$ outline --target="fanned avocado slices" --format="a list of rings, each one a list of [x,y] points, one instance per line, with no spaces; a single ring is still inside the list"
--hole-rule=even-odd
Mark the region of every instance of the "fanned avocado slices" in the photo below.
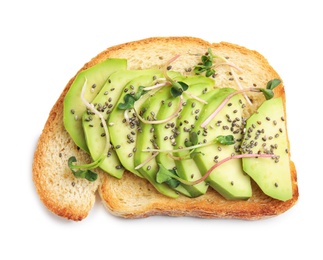
[[[122,178],[125,169],[148,181],[160,192],[166,196],[176,198],[181,194],[190,197],[197,197],[205,194],[210,186],[227,199],[248,199],[252,196],[251,178],[257,183],[264,193],[273,198],[284,201],[292,197],[287,131],[284,119],[284,106],[282,98],[271,98],[275,95],[272,89],[281,81],[266,85],[266,89],[252,89],[251,91],[263,93],[268,100],[263,103],[256,112],[247,119],[243,118],[244,97],[232,88],[216,88],[213,79],[203,76],[184,76],[174,71],[164,71],[157,69],[127,70],[127,61],[123,59],[108,59],[79,73],[72,84],[64,100],[64,126],[77,146],[90,154],[94,162],[81,171],[98,167],[117,178]],[[159,173],[167,175],[167,180],[158,180]],[[70,166],[75,160],[71,157]],[[209,117],[218,111],[215,117]],[[91,172],[92,176],[96,178],[95,173]],[[70,169],[76,169],[75,165]]]

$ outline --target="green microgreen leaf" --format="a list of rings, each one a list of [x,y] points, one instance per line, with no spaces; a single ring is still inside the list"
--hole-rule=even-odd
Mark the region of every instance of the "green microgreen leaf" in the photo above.
[[[70,169],[71,167],[72,171],[73,169],[72,170],[73,163],[77,161],[75,156],[71,156],[68,160],[68,165]]]
[[[179,85],[180,83],[180,85],[184,92],[185,91],[188,89],[188,85],[186,83],[182,82],[178,82]]]
[[[270,89],[261,89],[263,88],[259,89],[264,95],[266,99],[267,100],[268,100],[274,97],[274,92]]]
[[[143,95],[148,91],[145,91],[143,86],[140,86],[138,90],[134,95],[130,94],[126,94],[124,97],[124,103],[120,103],[118,104],[118,108],[124,110],[129,109],[134,107],[134,103]]]
[[[137,93],[135,93],[134,98],[136,101],[139,100],[140,97],[146,93],[148,92],[144,90],[145,87],[144,86],[140,86],[138,89]]]
[[[98,175],[92,171],[88,170],[80,170],[73,172],[75,177],[84,178],[91,182],[95,181],[97,179]]]
[[[182,95],[182,93],[188,89],[188,85],[186,83],[182,82],[172,82],[171,90],[171,94],[173,97],[177,97],[181,95]]]
[[[212,76],[215,72],[215,70],[213,69],[208,69],[207,71],[206,69],[206,73],[205,76],[208,77]]]
[[[182,89],[177,88],[173,87],[171,89],[171,94],[173,97],[177,97],[181,95],[182,95],[183,92]]]
[[[161,184],[161,183],[165,183],[169,185],[172,188],[176,188],[180,183],[181,182],[174,178],[178,177],[177,176],[176,171],[173,169],[169,170],[165,168],[162,164],[157,164],[159,165],[159,169],[156,176],[156,181]]]
[[[190,153],[190,159],[194,159],[195,155],[196,156],[200,154],[203,155],[205,154],[199,151],[198,152],[194,151]]]
[[[197,75],[199,75],[206,71],[206,69],[204,65],[200,64],[199,64],[195,66],[193,72]]]
[[[128,109],[133,108],[135,101],[136,101],[134,97],[130,94],[126,94],[124,97],[124,103],[120,103],[118,104],[118,108],[124,110]]]
[[[274,94],[273,89],[278,86],[281,82],[281,80],[279,79],[273,79],[269,81],[268,82],[265,89],[262,88],[258,90],[261,91],[263,93],[266,99],[267,100],[268,100],[274,97]]]
[[[279,79],[273,79],[269,81],[266,86],[266,89],[272,90],[276,87],[281,83],[281,80]]]
[[[207,54],[208,55],[203,55],[201,58],[202,62],[205,67],[209,67],[212,66],[212,61],[213,57],[211,55]]]
[[[223,136],[224,135],[220,135],[216,137],[215,141],[221,144],[226,145],[231,145],[235,143],[235,141],[233,135],[229,135]]]
[[[198,144],[198,137],[197,133],[193,131],[194,132],[190,132],[189,136],[189,140],[185,141],[185,146],[188,147],[193,146]]]
[[[92,171],[88,170],[80,170],[82,169],[77,170],[73,169],[75,168],[73,164],[73,163],[77,161],[74,155],[68,159],[68,165],[71,170],[73,173],[75,177],[80,178],[84,178],[91,182],[95,181],[97,179],[98,175]]]
[[[208,52],[204,55],[201,56],[201,62],[196,65],[193,70],[193,72],[197,75],[199,75],[205,72],[205,76],[208,77],[212,76],[215,72],[216,71],[212,68],[213,66],[213,54],[211,48],[208,48]]]

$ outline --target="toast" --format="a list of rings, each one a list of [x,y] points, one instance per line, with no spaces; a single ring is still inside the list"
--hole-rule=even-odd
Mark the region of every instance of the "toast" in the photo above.
[[[225,198],[212,188],[208,188],[205,194],[197,197],[191,198],[181,194],[176,198],[171,198],[160,193],[155,188],[149,181],[125,170],[121,178],[114,177],[99,168],[93,170],[98,174],[98,178],[91,182],[85,179],[75,177],[66,163],[72,154],[77,158],[78,163],[88,163],[92,161],[90,155],[75,144],[66,130],[63,121],[63,113],[64,99],[78,73],[91,67],[109,58],[118,58],[127,60],[129,70],[160,69],[176,55],[180,55],[171,65],[173,70],[179,72],[183,75],[192,75],[194,66],[199,63],[201,56],[211,47],[212,52],[225,58],[241,69],[238,75],[240,84],[243,88],[249,87],[264,86],[271,79],[280,79],[282,83],[274,89],[275,97],[281,97],[285,105],[286,100],[283,82],[279,75],[264,57],[256,51],[234,44],[225,42],[211,43],[198,38],[188,37],[155,37],[122,44],[108,48],[100,53],[84,65],[67,84],[51,110],[39,139],[34,155],[32,168],[34,184],[41,201],[50,211],[59,216],[70,220],[79,221],[87,217],[94,204],[98,194],[107,211],[117,216],[125,218],[142,218],[156,215],[177,216],[188,216],[202,218],[230,218],[250,220],[255,220],[279,215],[292,207],[298,200],[298,190],[296,168],[290,157],[290,151],[288,150],[292,191],[292,197],[285,201],[274,199],[265,194],[252,179],[252,194],[251,198],[240,200],[231,200]],[[220,64],[216,69],[214,79],[218,87],[227,87],[238,88],[231,72],[231,67]],[[256,93],[248,93],[248,97],[252,104],[246,107],[244,111],[246,118],[254,113],[260,105],[265,100],[263,96]],[[286,124],[286,109],[284,108]]]

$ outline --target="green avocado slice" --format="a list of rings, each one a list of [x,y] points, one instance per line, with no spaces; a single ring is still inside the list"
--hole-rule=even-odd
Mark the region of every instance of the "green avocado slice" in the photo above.
[[[243,158],[242,161],[244,170],[259,186],[264,193],[273,198],[284,201],[288,200],[292,198],[292,184],[290,170],[287,132],[286,127],[284,107],[283,101],[281,97],[268,100],[266,100],[252,116],[246,121],[246,133],[248,133],[245,137],[242,144],[242,150],[246,153],[257,153],[274,154],[273,158]]]
[[[81,98],[81,94],[84,83],[87,81],[87,86],[84,93],[84,98],[90,103],[97,95],[107,80],[110,75],[116,71],[123,70],[127,70],[127,60],[123,59],[108,59],[100,63],[78,73],[64,99],[63,120],[65,128],[71,137],[75,144],[83,150],[89,152],[86,142],[83,130],[82,123],[82,115],[86,110],[86,106],[83,102]]]
[[[203,175],[216,163],[234,154],[239,153],[239,144],[240,144],[244,127],[244,121],[242,117],[243,103],[244,98],[240,95],[234,95],[229,101],[204,129],[200,128],[200,132],[198,135],[198,139],[200,143],[211,144],[204,147],[198,148],[194,151],[198,152],[194,159]],[[252,191],[250,177],[243,172],[241,163],[241,159],[235,159],[227,162],[214,169],[206,179],[210,186],[227,199],[247,199],[252,195]],[[237,90],[230,88],[221,88],[216,95],[204,108],[196,125],[198,127],[208,118],[210,114],[216,110],[225,98]],[[219,143],[215,141],[218,136],[232,136],[236,143],[228,145]]]

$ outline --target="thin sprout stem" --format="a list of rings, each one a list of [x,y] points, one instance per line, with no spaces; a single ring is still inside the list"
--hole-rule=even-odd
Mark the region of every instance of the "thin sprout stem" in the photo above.
[[[251,158],[271,158],[275,155],[273,154],[238,154],[240,155],[235,155],[227,157],[215,164],[204,174],[201,178],[194,181],[188,181],[180,179],[177,180],[181,181],[183,184],[190,185],[195,185],[203,181],[211,174],[213,170],[226,162],[232,159]]]
[[[177,54],[166,63],[163,70],[164,78],[165,76],[166,80],[172,83],[173,81],[174,80],[170,78],[167,73],[167,67],[178,58],[181,56],[178,54]]]
[[[150,149],[143,149],[142,152],[148,152],[153,151],[161,153],[161,152],[168,153],[173,153],[185,151],[194,149],[198,148],[203,147],[214,144],[214,142],[209,142],[211,143],[207,143],[199,144],[187,147],[177,149],[169,150]]]
[[[236,74],[233,69],[234,68],[230,68],[232,74],[236,83],[237,84],[239,89],[242,90],[243,90],[243,88],[240,83],[238,79],[237,78]],[[252,105],[252,103],[250,99],[249,98],[246,93],[243,93],[243,95],[246,100],[249,104],[250,105]]]
[[[173,62],[181,56],[178,54],[176,55],[167,62],[167,65],[171,64]]]
[[[230,62],[224,57],[220,55],[213,55],[214,58],[218,58],[224,61],[226,65],[228,65],[234,68],[240,72],[242,72],[242,69],[235,64],[231,62]]]
[[[229,66],[233,68],[234,68],[241,73],[242,71],[242,69],[236,65],[227,61],[225,62],[216,64],[214,67],[223,66],[221,65]]]
[[[148,90],[152,90],[158,88],[168,85],[170,85],[170,83],[166,81],[166,82],[161,83],[153,85],[153,86],[143,88],[143,90],[148,91]]]
[[[206,127],[206,125],[210,123],[210,122],[221,110],[231,98],[235,95],[243,93],[250,91],[255,92],[260,92],[260,90],[256,88],[247,88],[245,89],[239,90],[232,93],[227,96],[214,112],[204,121],[201,125],[202,128]]]
[[[140,164],[135,167],[135,170],[137,170],[144,166],[146,164],[158,155],[158,152],[153,152],[152,156],[151,156],[144,161]]]
[[[92,169],[98,167],[98,165],[100,165],[104,158],[105,157],[101,155],[98,159],[88,164],[76,165],[70,165],[70,168],[73,169]]]
[[[243,90],[243,88],[239,82],[239,80],[237,78],[236,74],[234,70],[235,69],[240,72],[242,72],[242,69],[233,63],[232,63],[228,61],[223,57],[219,55],[214,56],[218,58],[219,58],[224,61],[224,64],[222,63],[221,65],[227,65],[231,67],[230,70],[239,89],[242,90]],[[250,105],[252,105],[252,103],[251,101],[245,93],[243,95],[246,100],[249,104]]]
[[[178,107],[174,113],[168,117],[164,119],[151,121],[143,118],[138,114],[140,113],[136,113],[138,118],[144,123],[147,124],[160,124],[165,123],[171,120],[176,117],[182,108],[183,104],[183,98],[184,97],[180,96],[180,101]]]
[[[174,160],[178,160],[177,161],[189,159],[189,153],[185,156],[180,156],[182,157],[176,156],[175,157],[172,153],[168,152],[167,155]]]
[[[184,93],[191,97],[192,98],[202,103],[207,104],[208,104],[208,102],[196,96],[189,92],[185,92],[187,91],[183,92]]]
[[[128,109],[125,109],[124,113],[124,117],[126,121],[127,126],[128,125],[130,120],[129,121]]]

